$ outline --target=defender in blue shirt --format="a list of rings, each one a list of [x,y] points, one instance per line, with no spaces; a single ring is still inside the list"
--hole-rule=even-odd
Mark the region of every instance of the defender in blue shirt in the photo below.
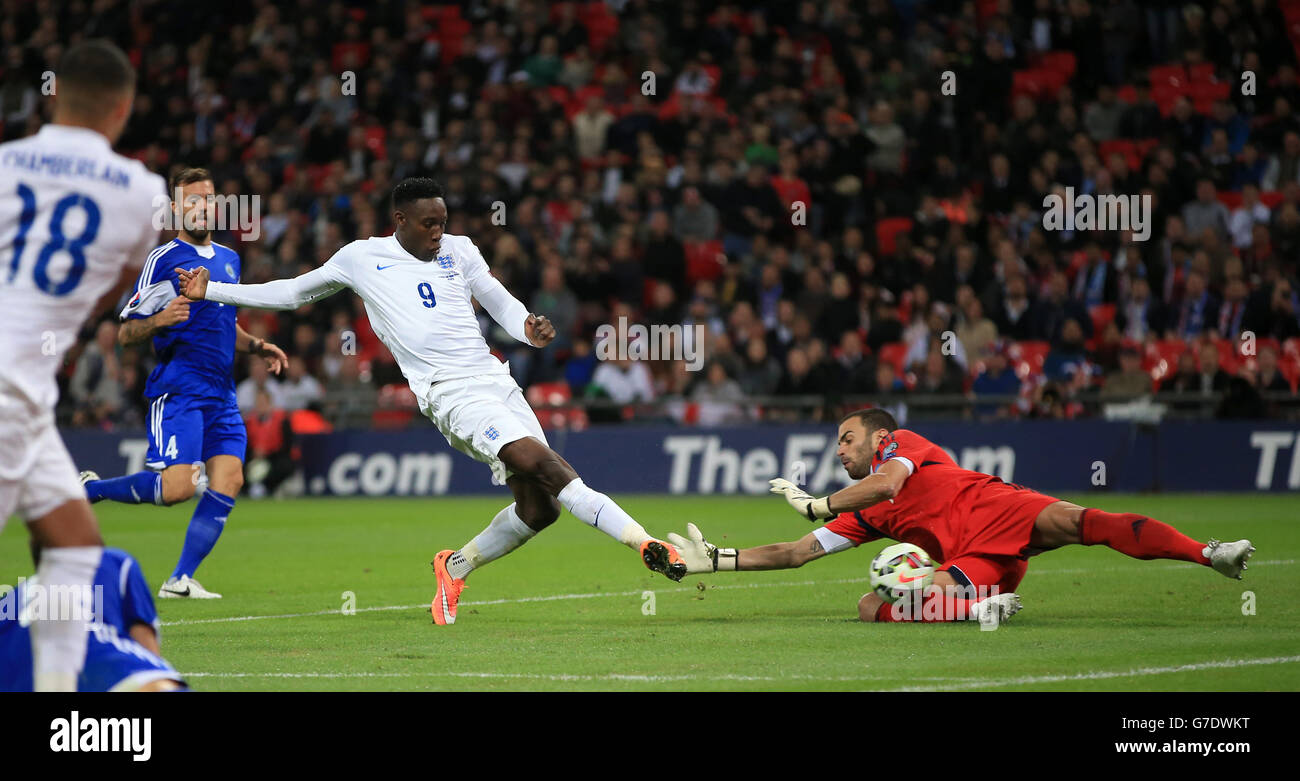
[[[176,269],[206,267],[213,278],[237,284],[241,275],[238,253],[211,240],[215,199],[212,177],[204,168],[188,168],[173,175],[171,189],[184,204],[172,203],[173,213],[183,214],[178,237],[150,252],[131,298],[122,312],[119,342],[125,345],[151,340],[159,362],[147,380],[145,395],[149,400],[147,471],[102,481],[93,471],[81,474],[90,501],[110,500],[134,504],[171,505],[194,497],[200,465],[205,469],[209,485],[195,507],[176,568],[157,593],[160,598],[217,598],[221,595],[206,590],[192,576],[216,544],[243,484],[243,464],[247,440],[244,422],[237,405],[232,370],[235,352],[247,352],[265,357],[271,372],[278,374],[287,364],[286,354],[273,344],[251,336],[236,324],[237,308],[215,302],[191,302],[178,294]]]
[[[184,679],[159,654],[159,621],[148,585],[138,563],[126,551],[106,547],[91,584],[94,594],[89,600],[93,615],[88,622],[89,634],[84,666],[77,682],[77,690],[84,692],[177,690],[185,687]],[[57,598],[41,593],[41,585],[33,578],[0,596],[0,692],[33,691],[33,682],[30,622],[45,601]]]

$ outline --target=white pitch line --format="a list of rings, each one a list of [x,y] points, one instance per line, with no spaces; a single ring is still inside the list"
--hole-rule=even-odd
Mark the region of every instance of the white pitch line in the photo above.
[[[697,591],[697,587],[673,587],[659,589],[640,589],[631,591],[566,594],[460,602],[460,606],[475,606],[575,600],[608,597],[639,596],[648,590],[658,593],[680,593]],[[291,614],[259,615],[202,619],[188,619],[162,622],[162,626],[169,626],[248,621],[270,619],[297,618],[327,615],[342,615],[341,609],[326,610]],[[866,582],[867,577],[818,581],[814,580],[791,582],[712,585],[707,590],[722,589],[747,589],[825,585]],[[412,605],[402,605],[356,608],[355,612],[426,609],[428,603]]]
[[[648,590],[658,593],[679,593],[696,591],[696,587],[673,587],[658,589],[644,589],[625,591],[550,595],[461,602],[460,606],[478,606],[576,600],[609,597],[639,596]],[[341,608],[317,611],[283,614],[254,615],[200,619],[184,619],[162,622],[161,626],[172,626],[238,622],[274,619],[286,619],[343,614]],[[789,582],[709,585],[708,590],[776,588],[822,585],[836,585],[867,582],[867,578],[829,579]],[[1199,569],[1201,565],[1185,562],[1169,564],[1138,567],[1075,568],[1031,570],[1034,575],[1095,573],[1128,569]],[[411,605],[397,605],[355,608],[354,613],[400,610],[411,610],[427,608],[426,603]],[[1253,561],[1252,566],[1293,565],[1296,559]]]
[[[898,675],[874,676],[870,675],[829,677],[808,675],[766,676],[727,674],[712,675],[708,674],[659,675],[645,674],[605,674],[601,675],[571,674],[415,671],[410,673],[340,672],[268,673],[233,673],[215,672],[181,673],[184,678],[276,678],[299,679],[392,678],[439,677],[483,679],[537,680],[558,681],[627,681],[638,682],[715,681],[767,682],[788,681],[850,682],[869,680],[898,680]],[[936,676],[914,679],[938,681],[959,679]]]
[[[1290,656],[1200,662],[1174,666],[1137,668],[1125,671],[1100,671],[1063,675],[1045,675],[998,679],[969,679],[958,683],[939,686],[909,686],[881,691],[903,692],[946,691],[961,689],[976,689],[1024,685],[1148,676],[1205,670],[1292,663],[1300,662],[1300,655]]]

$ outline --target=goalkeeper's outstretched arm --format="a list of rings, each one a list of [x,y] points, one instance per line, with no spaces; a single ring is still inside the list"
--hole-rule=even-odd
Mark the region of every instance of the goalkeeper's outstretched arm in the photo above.
[[[704,539],[702,533],[694,523],[687,523],[688,539],[674,533],[668,534],[668,539],[676,548],[687,564],[689,574],[731,571],[771,570],[796,568],[828,554],[815,534],[811,533],[796,541],[779,543],[738,550],[733,548],[720,548]]]

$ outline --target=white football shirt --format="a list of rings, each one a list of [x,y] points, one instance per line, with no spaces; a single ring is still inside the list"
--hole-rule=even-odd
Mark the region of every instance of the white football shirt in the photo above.
[[[21,401],[36,414],[51,411],[58,399],[56,373],[95,302],[113,287],[125,266],[139,267],[159,239],[153,215],[168,204],[165,181],[139,162],[114,153],[106,137],[88,128],[46,124],[33,136],[0,144],[0,404]]]
[[[253,285],[208,282],[206,299],[241,306],[276,309],[294,308],[350,287],[364,303],[372,329],[390,351],[417,395],[422,384],[492,374],[508,374],[507,366],[493,356],[481,332],[471,299],[476,298],[502,327],[520,342],[529,343],[525,334],[526,308],[493,277],[479,250],[467,236],[444,234],[436,258],[424,262],[409,254],[393,236],[357,240],[343,247],[321,267],[295,278]]]

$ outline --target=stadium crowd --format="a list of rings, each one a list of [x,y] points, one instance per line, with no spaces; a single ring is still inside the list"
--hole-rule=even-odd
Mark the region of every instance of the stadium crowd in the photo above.
[[[748,397],[869,394],[1021,396],[1022,404],[974,407],[988,414],[1077,415],[1088,398],[1124,399],[1155,391],[1224,393],[1226,414],[1268,415],[1257,390],[1294,394],[1300,374],[1300,87],[1295,66],[1300,3],[1293,0],[936,2],[722,2],[470,0],[461,3],[236,1],[204,6],[147,0],[0,1],[0,115],[5,140],[34,132],[50,114],[40,77],[59,56],[58,38],[109,36],[135,58],[141,76],[134,114],[119,146],[165,176],[175,166],[206,166],[221,194],[259,195],[262,215],[256,234],[224,231],[215,239],[241,252],[244,283],[292,276],[313,268],[350,240],[390,232],[388,194],[404,176],[431,175],[446,187],[450,233],[471,235],[505,285],[531,309],[551,317],[560,334],[547,350],[531,351],[483,318],[484,330],[522,385],[546,391],[538,398],[607,397],[619,403],[672,397],[734,414]],[[236,361],[239,403],[252,417],[315,408],[336,425],[401,425],[414,416],[397,367],[369,327],[359,299],[347,292],[289,313],[241,312],[243,327],[282,346],[292,359],[285,378],[269,377],[260,361]],[[112,314],[88,326],[63,373],[63,417],[77,426],[140,426],[147,408],[140,392],[153,362],[147,349],[121,348]],[[684,361],[602,361],[592,340],[598,324],[632,322],[705,326],[705,370],[688,373]],[[1046,230],[1043,197],[1067,187],[1080,195],[1150,195],[1149,239],[1136,242],[1131,231]]]

